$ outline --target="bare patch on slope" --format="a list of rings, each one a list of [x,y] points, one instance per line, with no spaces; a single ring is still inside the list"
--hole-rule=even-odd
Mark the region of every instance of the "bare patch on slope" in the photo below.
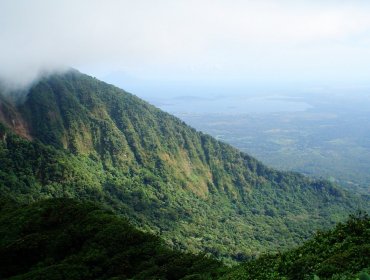
[[[29,128],[26,122],[22,117],[21,115],[13,105],[8,102],[1,100],[0,101],[0,122],[7,126],[9,128],[14,132],[20,136],[29,140],[32,140],[32,136],[31,136]]]

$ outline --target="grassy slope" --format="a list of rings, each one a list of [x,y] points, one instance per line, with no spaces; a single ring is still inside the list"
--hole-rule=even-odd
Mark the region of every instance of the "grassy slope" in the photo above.
[[[299,243],[316,229],[328,226],[342,219],[355,209],[368,207],[367,201],[354,197],[325,181],[314,181],[295,173],[281,172],[267,168],[256,160],[232,147],[194,130],[178,119],[157,109],[149,104],[126,92],[85,75],[73,71],[63,75],[56,75],[43,80],[31,88],[26,101],[17,109],[34,139],[33,143],[19,138],[3,127],[0,145],[0,191],[13,194],[25,201],[32,201],[47,197],[60,197],[64,196],[97,200],[132,219],[135,224],[147,230],[160,233],[171,246],[192,251],[205,251],[221,258],[241,260],[265,251],[287,248]]]

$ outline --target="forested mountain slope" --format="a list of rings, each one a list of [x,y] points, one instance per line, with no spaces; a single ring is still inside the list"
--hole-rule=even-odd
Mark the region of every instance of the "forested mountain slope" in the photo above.
[[[234,267],[228,268],[214,259],[199,255],[186,254],[171,250],[156,236],[135,229],[126,220],[101,206],[94,203],[81,202],[77,200],[64,198],[44,200],[27,205],[15,201],[5,196],[0,196],[0,279],[146,279],[223,279],[227,280],[260,279],[304,279],[317,280],[321,279],[362,280],[370,280],[370,217],[363,213],[353,215],[344,223],[339,223],[333,230],[317,232],[314,237],[307,241],[300,247],[276,254],[263,255],[256,259]]]
[[[281,172],[268,168],[253,158],[222,142],[196,131],[178,119],[161,111],[127,92],[76,71],[71,71],[61,75],[53,75],[40,81],[30,89],[24,102],[17,105],[5,100],[1,101],[0,154],[0,192],[10,194],[24,201],[32,201],[52,197],[71,197],[99,201],[130,218],[141,228],[158,233],[172,246],[192,251],[205,251],[221,258],[241,260],[262,252],[291,247],[311,235],[315,229],[326,227],[342,219],[357,208],[368,209],[369,205],[367,199],[354,196],[325,181],[315,181],[295,173]]]
[[[124,219],[92,203],[83,203],[70,199],[55,199],[38,202],[30,205],[20,205],[8,200],[1,200],[0,210],[0,279],[44,279],[53,280],[66,279],[70,280],[87,279],[216,279],[225,268],[218,262],[203,256],[197,256],[169,250],[158,237],[136,230]]]
[[[278,280],[283,279],[289,280],[302,279],[311,279],[315,280],[324,279],[353,280],[355,279],[366,280],[370,279],[370,217],[365,213],[357,213],[357,215],[353,215],[344,223],[338,223],[334,229],[327,231],[320,231],[312,238],[299,247],[283,253],[266,255],[262,256],[255,260],[231,269],[231,272],[222,277],[222,279],[233,280],[257,280],[274,279]]]

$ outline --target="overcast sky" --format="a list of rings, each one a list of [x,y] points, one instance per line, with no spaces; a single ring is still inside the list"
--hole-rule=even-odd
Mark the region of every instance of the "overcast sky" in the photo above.
[[[61,1],[45,0],[0,0],[0,78],[16,84],[29,82],[41,71],[70,66],[101,78],[118,72],[138,80],[150,80],[160,83],[182,81],[206,84],[226,84],[238,83],[244,86],[253,83],[302,83],[315,85],[326,85],[345,84],[350,86],[368,85],[370,74],[370,7],[367,1],[325,1],[313,0],[277,1],[259,0],[252,1],[224,0],[171,0],[167,1],[145,0],[120,1],[116,0],[94,1],[65,0]]]

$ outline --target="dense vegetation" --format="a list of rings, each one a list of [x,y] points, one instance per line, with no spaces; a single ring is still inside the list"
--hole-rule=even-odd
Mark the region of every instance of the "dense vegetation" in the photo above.
[[[363,213],[351,216],[347,222],[338,224],[334,229],[327,231],[320,231],[312,238],[299,247],[282,253],[264,255],[235,267],[227,268],[217,261],[202,255],[196,255],[170,250],[157,236],[137,230],[129,224],[127,220],[96,204],[63,198],[45,200],[26,205],[4,196],[0,200],[0,279],[7,279],[163,279],[221,279],[225,280],[306,279],[368,280],[370,271],[370,217]]]
[[[352,215],[346,223],[339,223],[333,230],[316,232],[315,236],[298,248],[283,253],[264,255],[253,261],[248,262],[236,268],[233,268],[231,272],[223,277],[223,279],[234,280],[253,279],[257,280],[274,279],[335,279],[339,280],[354,279],[368,280],[370,271],[370,218],[367,214],[359,213],[356,216]]]
[[[11,195],[24,202],[30,202],[45,198],[60,197],[69,197],[99,201],[116,212],[121,213],[142,229],[161,234],[169,246],[194,252],[204,251],[217,257],[240,261],[250,258],[263,252],[289,248],[311,235],[315,229],[327,227],[342,219],[357,208],[368,209],[370,205],[365,198],[355,197],[326,181],[315,181],[296,173],[280,172],[266,167],[256,160],[232,147],[194,130],[178,119],[159,110],[129,93],[74,71],[61,75],[55,75],[42,80],[31,88],[24,102],[17,106],[5,101],[0,102],[0,119],[4,124],[0,129],[0,192]]]
[[[83,203],[70,199],[53,199],[24,206],[2,199],[0,206],[0,279],[46,279],[50,280],[65,279],[181,279],[216,279],[224,269],[223,265],[216,261],[203,256],[197,256],[178,252],[167,249],[158,237],[134,229],[125,219],[118,217],[111,212],[103,209],[92,203]]]

